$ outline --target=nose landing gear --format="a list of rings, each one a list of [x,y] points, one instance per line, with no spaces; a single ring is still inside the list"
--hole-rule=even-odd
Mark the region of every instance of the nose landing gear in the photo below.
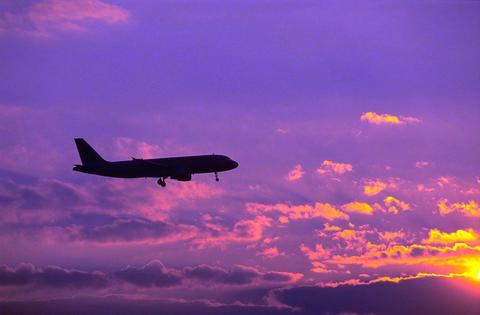
[[[215,176],[215,179],[218,183],[219,180],[218,173],[216,172],[214,172]]]
[[[166,178],[162,177],[158,179],[157,184],[161,186],[161,187],[165,187],[166,185],[165,179]]]

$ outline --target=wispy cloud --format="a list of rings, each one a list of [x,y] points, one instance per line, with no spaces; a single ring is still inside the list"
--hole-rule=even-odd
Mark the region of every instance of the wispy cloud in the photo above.
[[[0,15],[0,35],[13,33],[30,35],[40,37],[49,37],[54,33],[59,31],[64,32],[85,32],[89,27],[88,22],[101,22],[107,24],[114,24],[126,22],[129,17],[129,13],[124,9],[116,5],[106,3],[100,0],[43,0],[45,1],[36,2],[25,8],[19,12],[5,12]]]

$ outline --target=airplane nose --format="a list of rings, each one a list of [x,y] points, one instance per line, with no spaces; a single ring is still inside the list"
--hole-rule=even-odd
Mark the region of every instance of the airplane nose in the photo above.
[[[231,165],[232,169],[234,169],[238,167],[239,165],[237,162],[232,160]]]

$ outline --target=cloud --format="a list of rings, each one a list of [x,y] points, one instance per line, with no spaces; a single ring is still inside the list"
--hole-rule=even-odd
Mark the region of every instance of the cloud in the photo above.
[[[351,202],[343,205],[342,208],[345,211],[351,213],[359,213],[368,215],[372,215],[374,210],[368,203],[354,201],[356,202]]]
[[[38,268],[31,264],[19,264],[15,269],[5,265],[0,266],[0,286],[17,286],[30,285],[34,284],[40,286],[64,288],[64,287],[85,288],[101,288],[106,287],[108,283],[106,275],[98,271],[92,272],[88,272],[71,269],[70,270],[55,266],[49,266],[45,268]]]
[[[180,285],[182,281],[181,275],[176,271],[167,269],[160,261],[153,261],[141,267],[135,267],[129,266],[115,273],[117,277],[126,282],[142,287],[170,287]]]
[[[278,248],[276,246],[272,247],[266,248],[260,252],[257,253],[257,255],[259,255],[263,256],[267,258],[273,258],[286,255],[286,253],[282,252],[280,252]]]
[[[389,114],[378,114],[374,112],[364,112],[360,117],[361,120],[376,125],[399,125],[403,124],[418,123],[422,121],[418,118],[412,117],[397,116]]]
[[[461,314],[477,314],[480,309],[478,302],[479,295],[475,285],[463,278],[453,278],[442,276],[426,276],[418,275],[394,282],[389,279],[368,284],[362,284],[359,280],[334,287],[310,286],[299,286],[274,290],[270,293],[272,300],[278,304],[294,308],[298,314]],[[354,285],[358,283],[363,285]]]
[[[442,216],[450,214],[454,212],[458,212],[463,214],[468,217],[473,217],[480,216],[480,210],[479,206],[477,202],[471,199],[468,203],[455,203],[449,204],[447,199],[441,199],[437,204],[439,212]]]
[[[324,160],[319,168],[317,168],[317,173],[322,175],[325,174],[338,174],[340,175],[348,172],[352,172],[353,168],[352,164],[345,163],[341,163],[333,162],[328,160]]]
[[[478,260],[480,256],[480,246],[473,246],[463,243],[456,243],[452,246],[436,246],[419,244],[403,245],[376,244],[368,243],[365,253],[358,255],[349,255],[344,256],[338,255],[332,255],[326,262],[339,265],[357,265],[366,268],[378,268],[384,266],[401,266],[414,265],[421,266],[440,267],[447,268],[458,273],[473,273],[477,278],[478,268]]]
[[[305,172],[300,164],[298,164],[294,166],[292,170],[290,170],[286,177],[288,181],[295,181],[301,179],[305,173]]]
[[[187,280],[192,281],[200,285],[246,285],[261,282],[293,282],[298,280],[304,275],[296,273],[281,272],[273,271],[263,272],[253,267],[243,266],[238,266],[228,269],[204,264],[195,266],[189,266],[180,270],[172,269],[167,269],[160,261],[153,261],[141,267],[132,267],[130,266],[115,273],[118,278],[131,284],[142,287],[168,287],[179,286]],[[190,283],[187,287],[191,287]]]
[[[174,241],[191,238],[195,236],[198,231],[192,226],[179,225],[175,226],[161,221],[152,221],[144,219],[119,219],[110,224],[97,226],[77,226],[70,228],[72,240],[81,240],[105,243],[114,243],[125,244],[125,242],[160,243]]]
[[[338,220],[348,220],[349,216],[328,203],[323,203],[317,202],[313,205],[309,205],[309,204],[293,206],[281,203],[273,204],[247,203],[246,206],[247,211],[251,213],[261,213],[278,212],[289,219],[294,220],[317,218],[323,218],[329,221]]]
[[[51,223],[63,219],[73,213],[101,213],[115,216],[141,218],[150,221],[167,221],[171,209],[182,206],[194,209],[200,204],[201,200],[217,198],[223,194],[223,190],[214,186],[196,182],[180,183],[172,182],[169,188],[169,193],[159,193],[158,186],[153,182],[116,179],[105,179],[100,181],[78,184],[58,180],[46,179],[28,184],[22,184],[7,180],[0,180],[0,204],[4,210],[0,222],[22,223],[31,222],[47,222]]]
[[[184,273],[186,277],[197,280],[205,282],[211,282],[223,284],[237,285],[241,285],[245,284],[252,283],[259,275],[258,271],[254,269],[241,266],[236,267],[228,271],[224,269],[218,267],[214,267],[206,265],[202,265],[195,267],[188,267],[184,269]]]
[[[387,208],[387,211],[394,214],[398,214],[401,211],[406,211],[410,210],[410,206],[407,202],[401,201],[400,200],[396,198],[391,196],[387,196],[384,200],[384,203]]]
[[[126,22],[129,17],[128,11],[116,5],[109,4],[99,0],[44,0],[32,4],[21,12],[4,12],[0,17],[0,35],[14,33],[23,34],[40,37],[49,37],[54,33],[59,31],[64,32],[85,32],[91,22],[101,22],[107,24],[114,24]]]
[[[260,215],[250,219],[245,219],[238,221],[234,224],[233,228],[229,228],[222,225],[212,223],[207,221],[205,224],[205,229],[201,235],[195,239],[194,243],[201,248],[204,248],[214,246],[223,245],[234,242],[251,242],[260,240],[263,236],[263,232],[265,228],[271,225],[273,219]]]
[[[342,174],[353,171],[353,167],[351,164],[345,163],[341,163],[333,162],[328,160],[324,160],[322,163],[321,167],[316,170],[318,174],[328,174],[332,173],[337,174]]]
[[[367,180],[364,185],[364,194],[368,196],[374,196],[378,194],[382,191],[387,188],[387,184],[379,180]]]
[[[243,285],[252,283],[255,281],[280,282],[290,282],[299,280],[303,275],[298,273],[276,272],[277,271],[262,272],[255,268],[243,266],[237,266],[231,269],[227,270],[219,267],[215,267],[207,265],[201,265],[193,267],[188,267],[184,268],[183,272],[186,278],[196,280],[202,283],[227,284],[228,285]]]
[[[120,158],[131,157],[150,159],[151,158],[159,158],[159,157],[172,155],[172,152],[179,155],[186,155],[191,154],[192,149],[187,146],[182,144],[178,144],[170,140],[163,140],[161,145],[148,143],[148,142],[143,140],[139,140],[127,137],[120,137],[115,140],[114,147],[116,155]]]
[[[443,232],[438,229],[432,229],[429,231],[429,235],[428,239],[423,240],[422,243],[427,244],[438,244],[449,245],[457,243],[468,243],[480,240],[479,239],[479,234],[472,229],[465,230],[461,229],[455,231],[451,233]]]
[[[327,250],[320,244],[316,244],[315,246],[315,250],[311,250],[309,247],[304,244],[300,244],[300,250],[311,260],[321,260],[329,258],[331,254],[331,252]]]
[[[427,168],[425,167],[429,166],[430,163],[425,161],[418,161],[415,163],[415,167],[418,168]]]

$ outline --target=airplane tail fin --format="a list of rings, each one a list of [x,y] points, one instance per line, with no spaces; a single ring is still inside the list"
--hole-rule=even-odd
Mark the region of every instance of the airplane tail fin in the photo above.
[[[102,162],[106,162],[86,141],[82,138],[74,138],[83,166],[88,165],[94,163]]]

